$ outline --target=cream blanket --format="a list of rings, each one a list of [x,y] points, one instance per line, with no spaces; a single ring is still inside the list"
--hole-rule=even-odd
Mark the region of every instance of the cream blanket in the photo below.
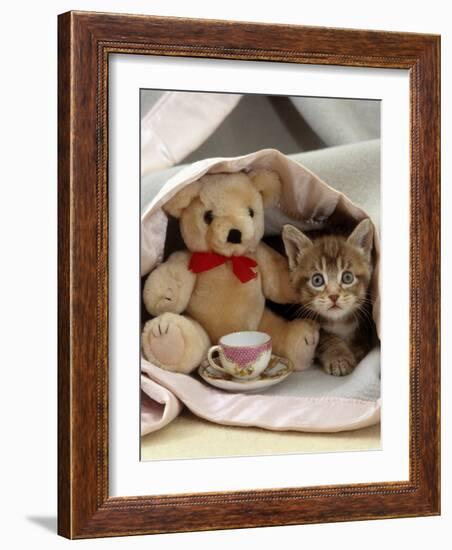
[[[282,383],[261,394],[248,395],[228,393],[211,387],[194,375],[169,373],[142,359],[142,435],[161,428],[177,416],[183,403],[195,414],[210,421],[228,425],[253,426],[276,430],[294,430],[320,432],[334,432],[361,428],[378,422],[380,415],[379,350],[373,350],[349,376],[341,378],[326,375],[317,367],[292,375]],[[297,156],[297,161],[274,150],[268,149],[240,157],[203,160],[183,168],[172,169],[172,177],[159,174],[144,178],[142,184],[142,249],[141,266],[142,276],[147,274],[162,260],[167,227],[167,218],[161,206],[181,188],[195,181],[207,172],[232,172],[264,167],[274,169],[280,174],[283,189],[280,204],[266,213],[266,234],[279,234],[284,223],[291,223],[305,230],[324,227],[332,217],[336,221],[347,220],[357,222],[369,215],[344,194],[331,187],[299,162],[306,156],[311,165],[316,163],[316,153],[305,153]],[[379,148],[378,141],[371,141],[364,147],[360,144],[331,148],[318,153],[332,172],[335,182],[344,178],[349,196],[357,195],[363,188],[369,191],[363,202],[368,203],[367,210],[376,212],[378,183]],[[374,319],[379,326],[378,262],[379,243],[376,238],[377,264],[372,281],[373,293],[376,297],[373,309]],[[343,177],[350,165],[355,167],[348,177]]]

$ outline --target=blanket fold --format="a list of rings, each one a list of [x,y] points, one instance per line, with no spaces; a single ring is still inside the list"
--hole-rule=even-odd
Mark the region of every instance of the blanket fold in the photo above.
[[[316,432],[337,432],[362,428],[377,423],[380,418],[380,371],[379,367],[380,353],[376,348],[356,368],[348,377],[338,378],[327,374],[316,365],[305,371],[295,372],[281,383],[260,393],[230,393],[213,387],[204,382],[195,374],[190,375],[166,371],[142,359],[141,363],[142,377],[142,390],[154,400],[159,398],[164,410],[153,411],[144,418],[142,412],[142,435],[163,427],[180,412],[182,403],[194,414],[208,421],[231,426],[253,426],[271,430],[286,430]]]
[[[141,436],[154,431],[158,430],[169,424],[179,414],[183,407],[179,399],[169,390],[164,386],[142,374],[141,379]]]

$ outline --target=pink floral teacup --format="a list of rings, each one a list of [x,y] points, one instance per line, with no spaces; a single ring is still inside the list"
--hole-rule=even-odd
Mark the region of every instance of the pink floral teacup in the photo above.
[[[270,336],[266,333],[254,331],[245,331],[228,334],[219,339],[219,345],[212,346],[208,352],[208,360],[211,367],[224,373],[224,372],[237,379],[246,380],[250,380],[258,377],[265,369],[270,361],[272,349],[272,341]],[[211,357],[216,351],[219,355],[219,363]]]

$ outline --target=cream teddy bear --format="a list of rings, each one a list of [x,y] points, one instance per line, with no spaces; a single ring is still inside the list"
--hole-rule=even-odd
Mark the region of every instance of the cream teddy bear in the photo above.
[[[209,347],[225,334],[237,331],[258,330],[270,334],[273,342],[273,353],[290,359],[298,371],[311,365],[318,339],[318,328],[313,322],[301,319],[288,321],[269,310],[265,304],[266,298],[278,303],[289,303],[297,301],[291,285],[287,259],[261,241],[264,234],[264,208],[277,202],[282,188],[278,174],[269,170],[259,170],[251,172],[208,174],[182,189],[164,205],[164,212],[179,219],[181,233],[187,249],[172,253],[167,260],[151,272],[145,283],[143,294],[145,306],[154,318],[145,324],[142,335],[142,346],[145,357],[151,362],[169,371],[188,373],[198,366],[206,356]]]

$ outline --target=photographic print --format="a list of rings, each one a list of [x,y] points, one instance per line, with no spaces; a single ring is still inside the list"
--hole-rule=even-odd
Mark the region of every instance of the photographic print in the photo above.
[[[58,171],[58,532],[68,539],[433,515],[440,513],[439,458],[439,36],[429,35],[69,11],[59,16]]]
[[[141,274],[142,278],[141,333],[141,460],[273,455],[279,454],[380,449],[381,404],[379,318],[380,136],[380,101],[362,98],[298,97],[272,95],[212,93],[141,89],[140,93],[141,145]]]

